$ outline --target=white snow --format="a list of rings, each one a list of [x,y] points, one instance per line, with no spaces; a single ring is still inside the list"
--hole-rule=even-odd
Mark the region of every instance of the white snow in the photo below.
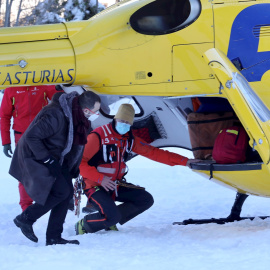
[[[74,225],[77,220],[73,212],[68,212],[64,229],[63,237],[69,239],[76,239],[80,240],[80,246],[67,245],[63,246],[45,246],[45,233],[48,217],[48,213],[35,223],[34,230],[39,239],[37,244],[32,242],[23,236],[19,229],[13,223],[13,218],[20,213],[17,181],[8,174],[10,160],[0,151],[1,162],[0,187],[0,270],[29,270],[33,269],[44,270],[54,269],[75,270],[105,270],[109,269],[120,270],[147,270],[151,269],[166,270],[194,269],[203,270],[251,269],[258,270],[264,270],[269,269],[270,261],[270,219],[236,222],[224,225],[211,224],[205,225],[191,225],[185,226],[171,225],[175,221],[180,221],[190,218],[197,218],[226,217],[229,213],[235,197],[235,192],[224,188],[196,174],[186,167],[177,166],[171,167],[148,160],[142,157],[137,157],[129,163],[128,181],[145,187],[155,198],[154,206],[136,218],[122,226],[118,226],[120,232],[101,232],[79,236],[75,236]],[[256,197],[248,197],[242,212],[243,216],[256,216],[269,214],[269,199]],[[83,196],[82,207],[86,201]]]

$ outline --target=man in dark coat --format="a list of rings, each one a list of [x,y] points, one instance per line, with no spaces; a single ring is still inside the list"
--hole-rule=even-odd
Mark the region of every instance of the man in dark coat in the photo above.
[[[9,173],[18,180],[21,180],[24,187],[29,196],[36,202],[27,208],[23,213],[17,216],[14,220],[15,225],[20,228],[23,234],[32,241],[38,242],[38,239],[34,233],[32,226],[36,220],[51,210],[46,233],[46,245],[59,244],[79,244],[78,240],[65,240],[61,236],[69,202],[73,194],[72,178],[79,176],[79,166],[90,128],[90,121],[97,117],[100,106],[100,97],[94,93],[89,91],[84,93],[79,96],[77,92],[72,92],[68,94],[59,93],[54,96],[51,103],[42,109],[30,125],[19,141],[12,159]]]
[[[58,85],[57,86],[51,85],[38,85],[36,86],[24,86],[10,87],[5,89],[0,111],[0,126],[3,149],[5,155],[10,158],[12,157],[11,138],[10,130],[12,121],[13,122],[12,127],[14,131],[15,146],[32,121],[42,108],[47,105],[57,91],[63,92],[62,86]],[[23,211],[30,205],[34,202],[33,201],[26,192],[21,182],[19,182],[20,205]]]

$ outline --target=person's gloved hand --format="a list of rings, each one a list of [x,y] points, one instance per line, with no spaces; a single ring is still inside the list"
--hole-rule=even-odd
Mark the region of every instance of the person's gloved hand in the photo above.
[[[5,144],[7,145],[3,145],[3,150],[4,154],[8,157],[11,158],[13,153],[11,148],[11,144]]]
[[[43,164],[48,168],[51,174],[55,177],[59,177],[62,173],[62,168],[59,163],[58,160],[51,156],[48,156],[48,157],[42,160]]]

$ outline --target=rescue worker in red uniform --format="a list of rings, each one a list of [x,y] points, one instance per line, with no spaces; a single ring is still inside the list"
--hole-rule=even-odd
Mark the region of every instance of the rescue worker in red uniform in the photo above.
[[[199,160],[189,159],[180,155],[151,146],[141,139],[133,135],[130,129],[133,123],[135,112],[131,104],[122,104],[114,118],[113,122],[97,128],[88,135],[87,142],[84,151],[80,167],[80,172],[84,180],[84,191],[88,198],[88,203],[93,205],[98,211],[87,215],[75,225],[76,234],[93,233],[103,229],[117,229],[115,225],[119,223],[122,225],[152,206],[154,202],[152,195],[143,189],[131,184],[122,183],[121,181],[126,173],[126,164],[127,156],[130,151],[148,158],[152,160],[172,166],[177,165],[189,166],[190,162],[197,162]],[[115,201],[123,202],[119,205],[115,205]],[[116,181],[120,181],[118,186]]]
[[[56,86],[43,85],[39,86],[35,86],[11,87],[5,89],[4,94],[1,105],[0,113],[1,121],[1,134],[3,149],[4,154],[11,159],[13,153],[11,146],[11,137],[10,135],[11,119],[13,116],[13,124],[12,129],[14,130],[15,140],[15,146],[32,121],[42,108],[48,104],[48,99],[51,100],[53,95],[59,90],[63,91],[62,90],[61,86]],[[32,204],[32,200],[26,192],[21,182],[19,182],[20,204],[23,211]]]

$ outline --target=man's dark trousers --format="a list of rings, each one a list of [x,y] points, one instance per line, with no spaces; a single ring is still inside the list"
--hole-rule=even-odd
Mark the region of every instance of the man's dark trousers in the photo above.
[[[68,209],[69,202],[73,195],[73,190],[72,179],[66,169],[57,177],[48,197],[45,204],[43,205],[36,203],[28,207],[21,215],[31,222],[34,222],[49,211],[51,210],[47,228],[46,237],[48,239],[55,239],[61,237],[63,230],[63,224],[65,220]]]

